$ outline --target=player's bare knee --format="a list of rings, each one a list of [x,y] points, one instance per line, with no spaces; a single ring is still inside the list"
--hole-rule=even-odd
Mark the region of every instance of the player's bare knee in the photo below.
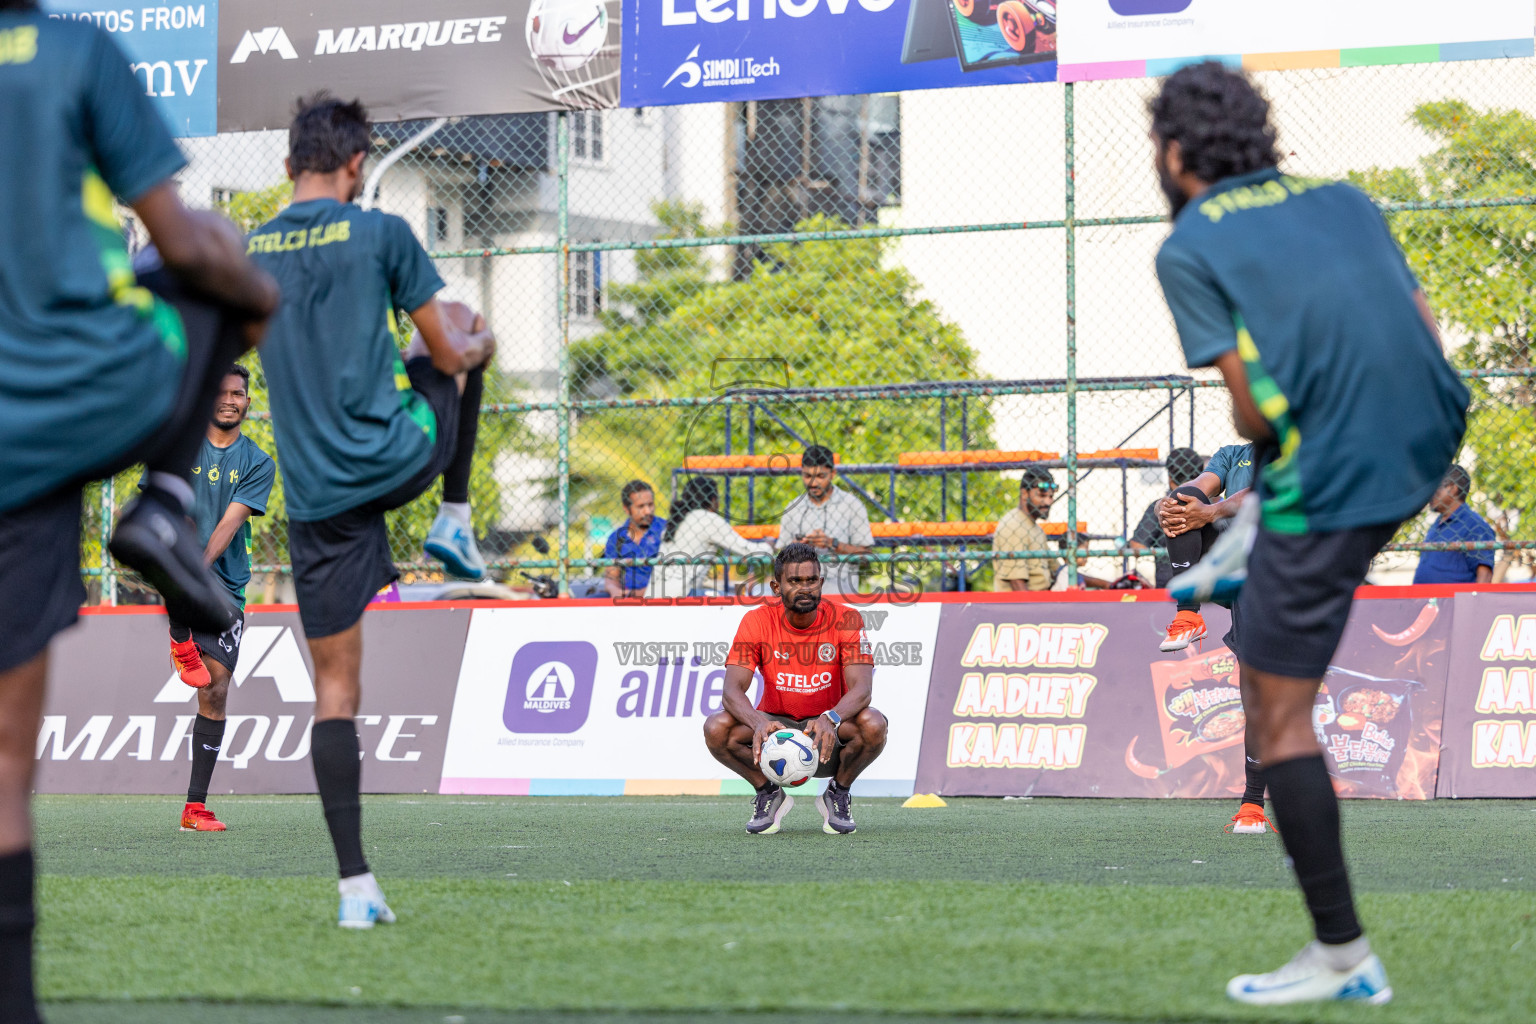
[[[885,745],[888,734],[888,721],[882,713],[872,707],[862,710],[855,720],[861,741],[869,748],[879,750]]]
[[[707,748],[718,750],[723,749],[729,744],[732,730],[736,724],[735,720],[728,712],[720,711],[707,717],[703,724],[703,733]]]

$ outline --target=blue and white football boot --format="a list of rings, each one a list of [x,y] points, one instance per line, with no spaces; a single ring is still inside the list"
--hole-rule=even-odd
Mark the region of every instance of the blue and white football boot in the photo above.
[[[1377,1005],[1389,1002],[1393,994],[1380,959],[1370,952],[1357,965],[1345,970],[1338,970],[1329,965],[1327,951],[1316,941],[1308,944],[1291,961],[1274,972],[1260,975],[1238,975],[1227,984],[1227,995],[1237,1001],[1254,1005],[1279,1005],[1303,1002],[1334,1001],[1358,1001]]]
[[[338,926],[349,929],[371,929],[376,923],[391,924],[396,921],[396,916],[386,904],[381,889],[370,871],[363,875],[346,878],[339,881],[340,899],[338,913]]]
[[[1243,502],[1228,528],[1197,564],[1172,580],[1169,587],[1170,595],[1176,602],[1228,602],[1237,597],[1246,581],[1248,558],[1258,535],[1261,503],[1255,495]]]
[[[486,572],[486,566],[481,556],[471,527],[447,511],[439,511],[423,546],[426,553],[442,562],[449,573],[458,578],[474,581],[482,580]]]

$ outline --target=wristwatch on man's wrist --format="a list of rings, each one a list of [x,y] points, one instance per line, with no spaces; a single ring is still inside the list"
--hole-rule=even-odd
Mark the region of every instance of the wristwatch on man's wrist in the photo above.
[[[842,722],[841,716],[834,710],[829,710],[821,713],[831,721],[835,728],[839,726]]]

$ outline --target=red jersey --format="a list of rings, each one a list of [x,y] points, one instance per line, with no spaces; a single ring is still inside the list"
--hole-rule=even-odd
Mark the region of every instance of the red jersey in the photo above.
[[[759,671],[764,679],[763,694],[757,710],[799,719],[812,718],[834,708],[846,691],[843,670],[844,665],[874,664],[859,613],[823,598],[812,626],[805,630],[793,628],[782,605],[778,602],[758,607],[743,616],[726,663]]]

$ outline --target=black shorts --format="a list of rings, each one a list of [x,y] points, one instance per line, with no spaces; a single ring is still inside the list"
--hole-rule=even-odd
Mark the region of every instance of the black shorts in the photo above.
[[[1305,679],[1323,677],[1343,635],[1357,586],[1363,583],[1373,558],[1394,536],[1400,524],[1394,523],[1290,536],[1261,530],[1249,558],[1248,575],[1234,610],[1242,620],[1240,659],[1244,664],[1264,672]]]
[[[834,776],[840,767],[841,750],[846,745],[839,735],[828,762],[819,764],[813,777],[824,778]],[[815,718],[795,719],[785,715],[769,714],[769,717],[783,724],[809,734],[808,726]]]
[[[132,450],[106,464],[85,468],[72,482],[26,506],[0,514],[0,673],[21,666],[43,652],[55,635],[74,624],[87,594],[80,575],[81,514],[84,485],[162,456],[170,445],[188,441],[188,432],[195,432],[194,452],[201,443],[213,405],[208,380],[211,368],[232,362],[243,349],[237,322],[206,301],[190,298],[169,284],[163,272],[140,276],[140,282],[168,299],[181,315],[187,339],[187,357],[179,380],[165,382],[177,390],[169,417]],[[142,395],[124,395],[124,403],[142,401]]]
[[[237,613],[237,617],[233,626],[222,634],[215,634],[192,630],[192,637],[205,660],[211,659],[217,662],[233,674],[237,665],[245,620],[244,611],[242,607]]]
[[[460,395],[454,379],[433,367],[429,357],[417,357],[406,364],[412,387],[428,401],[437,419],[436,442],[424,467],[390,493],[323,520],[289,522],[289,549],[301,619],[307,638],[320,638],[340,633],[358,622],[371,599],[397,578],[384,513],[409,503],[429,489],[452,462],[457,442]]]

